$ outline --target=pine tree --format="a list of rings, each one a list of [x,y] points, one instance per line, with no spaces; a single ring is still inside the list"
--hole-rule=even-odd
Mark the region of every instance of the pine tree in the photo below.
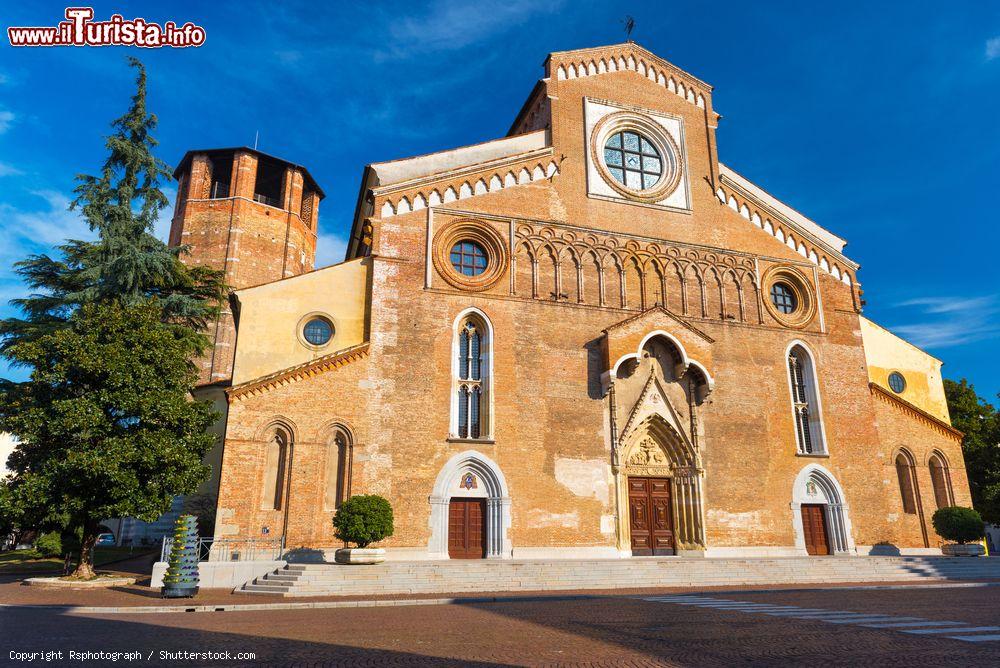
[[[185,265],[180,259],[188,247],[170,247],[152,234],[160,211],[170,203],[160,189],[161,180],[172,178],[168,166],[152,154],[157,142],[150,134],[158,120],[146,110],[146,72],[140,61],[129,57],[129,64],[138,70],[137,89],[128,112],[111,124],[115,132],[105,140],[108,154],[99,176],[79,175],[72,208],[79,208],[91,230],[99,234],[96,241],[69,240],[57,248],[61,257],[33,255],[15,265],[15,269],[34,294],[12,302],[26,314],[24,318],[9,318],[0,322],[0,353],[13,344],[36,338],[66,325],[72,312],[83,304],[106,300],[117,300],[129,304],[156,296],[166,322],[177,324],[203,348],[209,343],[202,333],[209,321],[216,317],[224,290],[221,273],[206,267]]]
[[[208,402],[192,401],[190,392],[198,376],[191,360],[210,343],[202,331],[216,315],[225,289],[219,271],[185,265],[180,259],[185,248],[170,248],[152,234],[157,216],[168,203],[159,186],[170,174],[169,168],[153,155],[156,118],[146,110],[146,75],[142,64],[132,57],[130,64],[138,70],[137,89],[127,113],[113,122],[106,144],[108,155],[99,176],[79,175],[74,204],[97,235],[97,241],[67,240],[56,257],[37,254],[14,266],[34,294],[16,301],[24,316],[0,321],[0,353],[14,365],[31,369],[30,380],[17,383],[0,378],[0,429],[13,433],[20,441],[9,461],[15,474],[9,479],[6,506],[17,510],[19,527],[82,529],[83,539],[76,577],[93,577],[93,549],[103,517],[133,516],[151,521],[168,510],[174,495],[192,493],[209,473],[202,460],[215,438],[205,432],[217,417]]]

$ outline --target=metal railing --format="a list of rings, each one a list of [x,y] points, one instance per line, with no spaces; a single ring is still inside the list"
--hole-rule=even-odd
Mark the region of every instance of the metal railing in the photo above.
[[[240,561],[279,560],[284,552],[284,537],[269,539],[218,539],[210,538],[199,538],[197,546],[199,561]],[[161,561],[168,561],[174,538],[164,535],[161,550]]]

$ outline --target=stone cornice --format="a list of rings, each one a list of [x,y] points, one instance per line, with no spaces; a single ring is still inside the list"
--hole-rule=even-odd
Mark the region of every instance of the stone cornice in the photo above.
[[[932,427],[942,433],[958,441],[962,440],[965,435],[943,420],[934,416],[913,404],[895,395],[873,382],[869,382],[869,387],[873,396],[877,397],[889,404]]]
[[[331,370],[339,368],[354,361],[368,356],[370,343],[366,342],[361,344],[291,367],[263,377],[234,386],[226,391],[230,399],[240,400],[246,397],[261,394],[265,391]]]

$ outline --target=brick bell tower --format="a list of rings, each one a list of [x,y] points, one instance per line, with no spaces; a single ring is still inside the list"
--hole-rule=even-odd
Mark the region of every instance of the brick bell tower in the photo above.
[[[226,284],[234,290],[262,284],[310,271],[314,268],[319,202],[325,195],[305,168],[246,147],[188,151],[173,174],[178,183],[178,194],[168,242],[172,245],[188,245],[191,253],[182,259],[189,264],[202,264],[224,271]],[[213,349],[198,361],[200,385],[226,384],[231,380],[235,348],[235,327],[231,306],[226,302],[218,321],[209,326],[209,335],[213,341]]]

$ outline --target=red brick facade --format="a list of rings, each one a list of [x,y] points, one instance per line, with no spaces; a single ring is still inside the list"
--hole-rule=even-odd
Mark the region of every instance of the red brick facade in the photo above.
[[[680,554],[804,554],[800,504],[826,503],[830,550],[865,553],[873,546],[907,551],[939,547],[928,520],[935,506],[926,460],[935,449],[948,461],[955,503],[970,504],[958,436],[950,427],[870,385],[859,322],[861,300],[855,264],[842,255],[840,240],[760,193],[719,163],[710,87],[632,44],[550,55],[543,78],[515,123],[506,153],[484,144],[454,158],[449,154],[369,167],[348,255],[371,255],[369,291],[359,297],[369,325],[365,343],[345,351],[333,350],[291,370],[276,362],[272,376],[230,388],[217,536],[285,535],[287,547],[334,548],[331,495],[381,493],[393,504],[397,532],[386,544],[395,557],[446,557],[447,499],[476,494],[488,498],[488,556],[628,556],[637,524],[625,488],[631,476],[652,475],[671,479],[675,547]],[[187,197],[175,219],[174,240],[193,245],[193,258],[232,270],[237,287],[273,280],[312,269],[316,206],[305,223],[291,212],[268,212],[249,198],[222,202]],[[654,131],[672,132],[681,184],[658,201],[606,194],[595,181],[592,161],[601,159],[588,113],[610,105],[642,127],[646,115],[666,118]],[[482,432],[477,439],[456,433],[456,353],[464,313],[483,333]],[[808,406],[813,453],[798,443],[788,356],[799,350],[810,367]],[[893,460],[902,445],[915,456],[922,515],[903,513]],[[448,261],[452,242],[471,239],[481,245],[490,265],[482,281],[453,273]],[[794,285],[799,309],[787,318],[773,308],[767,291],[779,279]],[[205,179],[196,154],[185,193]],[[289,167],[290,198],[302,189],[302,174]],[[218,352],[213,379],[232,363],[231,352]],[[231,321],[225,319],[217,348],[232,343]],[[228,233],[240,229],[238,251],[226,250]],[[295,279],[285,282],[289,301],[297,299]],[[322,307],[303,303],[303,314]]]

